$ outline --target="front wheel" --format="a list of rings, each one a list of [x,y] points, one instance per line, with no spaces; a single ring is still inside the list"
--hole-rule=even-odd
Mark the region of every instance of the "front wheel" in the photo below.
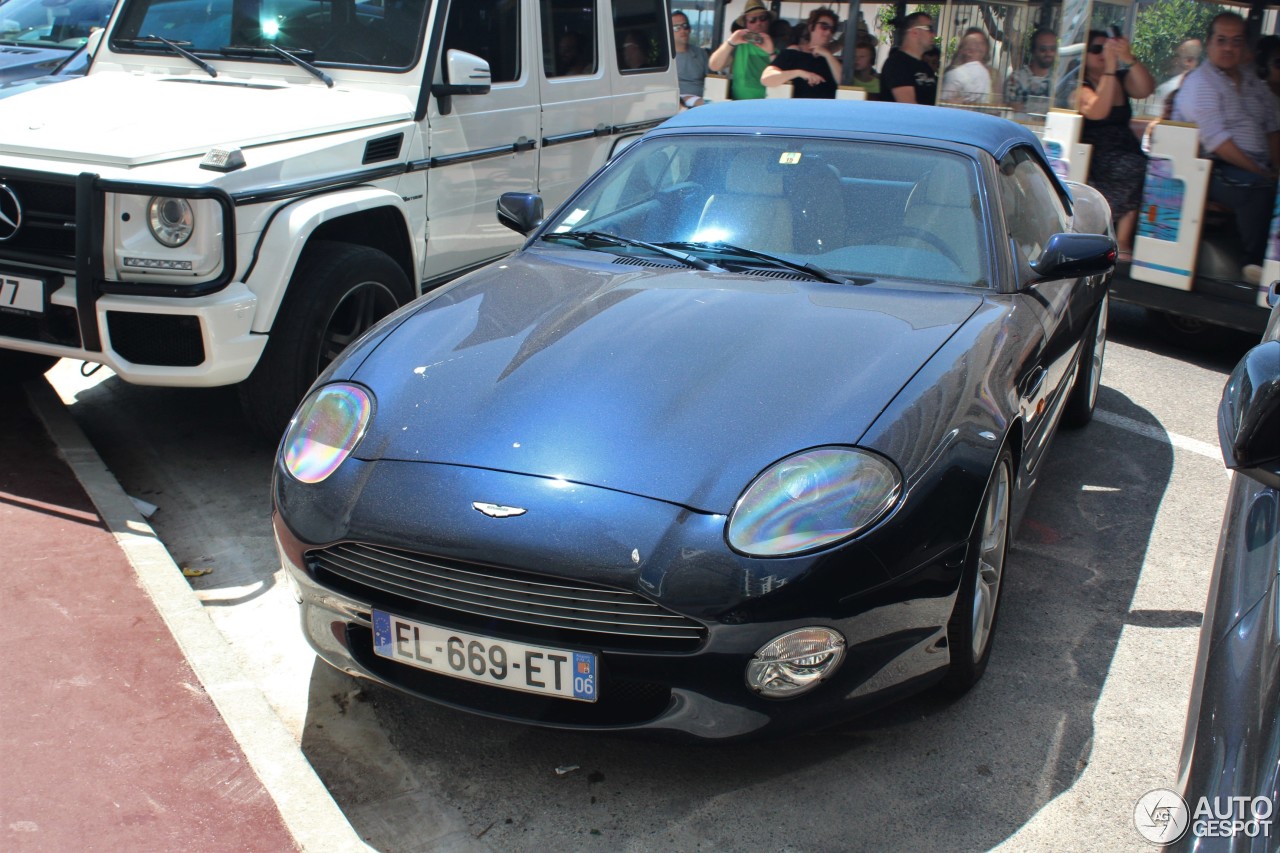
[[[258,431],[273,441],[280,438],[293,412],[319,374],[353,342],[378,321],[412,298],[412,288],[400,265],[382,251],[367,247],[331,242],[316,242],[306,248],[292,277],[274,323],[268,344],[255,370],[239,387],[241,403],[247,417]]]
[[[965,565],[955,605],[948,624],[947,635],[951,661],[943,683],[945,688],[957,694],[967,691],[980,679],[988,664],[1002,590],[1009,541],[1013,462],[1011,453],[1006,447],[1000,455],[990,477],[969,542]]]
[[[1105,354],[1107,334],[1109,295],[1104,297],[1081,345],[1080,363],[1063,415],[1063,425],[1074,428],[1083,427],[1091,421],[1096,405]]]

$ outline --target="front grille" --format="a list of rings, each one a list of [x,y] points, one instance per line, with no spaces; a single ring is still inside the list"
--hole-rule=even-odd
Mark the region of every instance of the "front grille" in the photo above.
[[[180,367],[197,366],[205,360],[202,334],[198,318],[190,315],[162,315],[112,311],[107,313],[107,325],[112,349],[125,359],[135,364]]]
[[[15,178],[0,173],[0,183],[9,188],[17,198],[22,210],[22,225],[11,238],[0,244],[0,257],[6,256],[37,261],[72,271],[75,267],[76,217],[76,192],[73,178],[62,181]]]
[[[407,616],[405,601],[426,607],[418,610],[430,622],[432,612],[445,612],[450,622],[490,632],[496,629],[518,637],[600,647],[658,651],[690,651],[700,646],[707,630],[698,622],[668,610],[635,593],[591,584],[485,565],[441,559],[403,550],[358,543],[344,543],[307,553],[307,566],[319,580]]]
[[[671,705],[671,689],[664,684],[612,677],[605,665],[599,676],[597,701],[593,703],[539,695],[473,682],[423,670],[374,654],[372,631],[362,625],[347,624],[346,641],[353,658],[364,667],[389,683],[438,702],[502,718],[556,725],[591,727],[638,725],[655,719]]]

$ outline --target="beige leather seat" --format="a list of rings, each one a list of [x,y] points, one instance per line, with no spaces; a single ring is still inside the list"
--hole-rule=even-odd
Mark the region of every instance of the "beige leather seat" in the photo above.
[[[750,150],[737,155],[727,171],[724,189],[713,194],[707,199],[698,222],[695,239],[703,241],[721,241],[772,253],[792,251],[792,206],[784,193],[783,167],[776,164],[777,154],[763,150]]]
[[[971,277],[975,280],[979,277],[981,245],[979,239],[980,207],[974,182],[964,162],[951,158],[939,158],[913,189],[907,200],[903,220],[905,231],[896,242],[937,252],[951,259],[963,272],[966,278]]]

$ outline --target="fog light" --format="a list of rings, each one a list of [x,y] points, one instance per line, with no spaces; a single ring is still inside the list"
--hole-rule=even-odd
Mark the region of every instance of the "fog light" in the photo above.
[[[814,688],[838,668],[845,654],[845,640],[839,633],[827,628],[813,627],[793,631],[777,637],[759,649],[747,667],[746,680],[749,687],[766,698],[788,698],[800,695]]]

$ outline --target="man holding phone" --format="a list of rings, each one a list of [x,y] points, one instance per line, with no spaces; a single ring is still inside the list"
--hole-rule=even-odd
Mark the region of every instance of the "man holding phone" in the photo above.
[[[743,16],[734,23],[734,30],[728,39],[712,52],[708,64],[711,71],[720,72],[732,64],[730,97],[736,100],[766,98],[766,88],[761,82],[761,75],[777,53],[768,29],[774,17],[762,0],[748,0]]]

